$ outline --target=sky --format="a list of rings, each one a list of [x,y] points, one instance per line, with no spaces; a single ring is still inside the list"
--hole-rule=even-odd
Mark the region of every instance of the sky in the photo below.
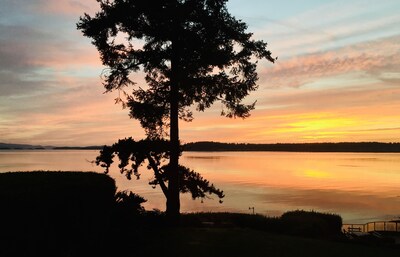
[[[220,116],[222,106],[218,103],[204,112],[195,112],[191,123],[180,122],[180,134],[182,143],[201,141],[268,143],[289,143],[369,141],[400,142],[400,14],[400,0],[334,0],[330,1],[314,0],[303,1],[285,0],[232,0],[227,3],[229,11],[237,18],[246,22],[255,39],[261,39],[267,42],[269,48],[278,59],[275,65],[262,60],[258,65],[259,89],[246,98],[245,102],[257,101],[256,108],[248,119],[230,119]],[[128,111],[115,103],[118,92],[105,94],[100,75],[103,69],[96,48],[76,28],[76,23],[85,12],[92,15],[99,9],[96,0],[0,0],[0,142],[65,146],[74,146],[112,144],[120,138],[131,137],[138,139],[144,138],[143,130],[137,121],[129,119]],[[144,81],[139,74],[135,74],[137,81]]]

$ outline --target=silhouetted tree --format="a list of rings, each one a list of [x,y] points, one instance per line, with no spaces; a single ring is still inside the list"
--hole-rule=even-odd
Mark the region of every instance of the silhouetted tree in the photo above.
[[[101,10],[92,17],[87,14],[80,18],[77,27],[89,38],[99,51],[103,64],[109,68],[103,81],[107,92],[115,90],[123,91],[125,86],[134,86],[132,94],[126,94],[127,99],[123,104],[130,108],[130,117],[138,119],[145,130],[149,140],[158,140],[169,135],[168,150],[169,164],[163,168],[165,179],[168,183],[163,190],[167,197],[167,215],[178,216],[180,207],[179,192],[183,188],[179,184],[182,168],[179,164],[180,149],[178,120],[192,121],[192,113],[188,108],[195,104],[198,111],[203,111],[219,99],[225,107],[221,114],[228,117],[248,117],[255,104],[243,104],[242,99],[257,88],[256,59],[265,59],[274,62],[265,42],[251,39],[253,34],[246,32],[247,24],[234,18],[228,11],[226,6],[227,0],[98,0]],[[131,72],[144,71],[147,85],[137,85],[132,81]],[[121,98],[117,98],[117,102],[122,102]]]
[[[147,168],[154,171],[154,179],[148,183],[154,187],[160,186],[167,200],[169,196],[168,188],[166,184],[169,180],[170,167],[167,163],[170,153],[169,149],[170,145],[169,141],[158,139],[148,139],[136,141],[131,138],[127,138],[119,141],[111,146],[105,146],[96,160],[97,165],[104,167],[107,173],[116,153],[120,161],[118,166],[122,173],[126,174],[127,178],[130,180],[133,174],[139,180],[140,174],[138,170],[140,166],[147,162]],[[179,190],[183,193],[191,193],[193,199],[200,198],[202,199],[207,198],[207,194],[216,194],[221,200],[224,196],[223,191],[216,188],[208,181],[201,177],[201,175],[183,166],[178,166],[179,173],[178,177],[180,186]],[[131,161],[131,168],[127,167]]]

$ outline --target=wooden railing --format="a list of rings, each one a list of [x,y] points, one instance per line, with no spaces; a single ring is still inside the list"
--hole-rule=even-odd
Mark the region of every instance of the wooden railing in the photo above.
[[[341,229],[345,232],[366,232],[381,231],[385,231],[400,232],[400,220],[395,220],[397,221],[381,221],[371,222],[364,224],[343,224]]]

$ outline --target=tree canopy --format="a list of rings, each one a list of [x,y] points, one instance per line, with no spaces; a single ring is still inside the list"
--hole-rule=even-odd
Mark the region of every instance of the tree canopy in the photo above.
[[[175,0],[127,0],[99,1],[102,11],[91,17],[86,13],[77,25],[84,35],[93,39],[93,43],[99,50],[103,64],[110,68],[105,77],[104,85],[107,91],[123,88],[130,85],[135,85],[130,76],[131,72],[144,71],[147,86],[138,85],[128,97],[128,104],[131,117],[140,120],[144,128],[151,132],[160,131],[169,121],[170,102],[169,97],[174,65],[177,71],[175,83],[179,84],[178,94],[179,110],[179,117],[183,119],[191,119],[191,112],[186,108],[194,104],[201,112],[210,106],[219,99],[226,108],[224,115],[230,117],[247,117],[254,104],[242,104],[241,100],[257,87],[256,63],[252,58],[265,58],[273,62],[270,51],[266,50],[266,42],[251,39],[252,34],[247,32],[247,25],[231,16],[226,8],[226,0],[210,0],[206,1],[192,0],[181,1]]]
[[[118,165],[120,169],[121,173],[125,174],[130,181],[133,174],[138,180],[140,176],[139,168],[147,161],[147,169],[154,171],[154,179],[148,183],[154,187],[159,186],[166,197],[168,197],[168,188],[166,185],[169,179],[168,175],[169,169],[167,162],[169,158],[169,142],[165,140],[150,140],[148,139],[136,141],[131,138],[127,138],[119,141],[111,146],[105,146],[96,160],[96,164],[104,167],[107,174],[111,165],[116,153],[120,161]],[[179,165],[179,189],[181,193],[190,193],[193,199],[200,198],[202,199],[209,198],[209,195],[213,194],[219,197],[221,204],[224,196],[223,191],[219,190],[212,184],[198,173],[183,166]],[[131,163],[129,168],[129,163]]]
[[[169,180],[167,188],[167,212],[179,213],[179,176],[181,169],[179,163],[180,148],[179,137],[179,119],[189,121],[193,119],[193,114],[190,108],[193,104],[198,111],[204,111],[217,101],[221,102],[223,106],[222,115],[229,117],[238,117],[247,118],[255,103],[243,104],[242,100],[258,87],[256,83],[258,79],[256,68],[258,59],[266,59],[271,62],[275,60],[267,49],[267,45],[264,41],[252,39],[252,33],[247,32],[247,25],[230,14],[226,6],[228,0],[98,0],[101,10],[92,17],[85,13],[76,26],[89,38],[99,51],[102,62],[108,68],[104,75],[104,86],[107,92],[115,90],[133,90],[126,94],[126,105],[130,110],[130,117],[139,120],[146,132],[149,140],[158,140],[169,136],[168,156],[169,160],[167,176]],[[140,85],[131,79],[134,72],[143,72],[147,85]]]

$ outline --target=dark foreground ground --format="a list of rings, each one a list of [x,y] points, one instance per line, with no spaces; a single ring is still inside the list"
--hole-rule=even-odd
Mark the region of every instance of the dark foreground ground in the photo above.
[[[400,249],[381,246],[371,246],[326,240],[312,239],[283,235],[279,235],[253,229],[237,228],[168,228],[170,229],[151,230],[144,232],[142,231],[139,237],[134,236],[132,241],[127,238],[125,244],[120,244],[124,249],[116,249],[115,256],[189,256],[193,257],[254,256],[289,257],[321,257],[319,256],[334,257],[396,257],[400,256]],[[132,243],[130,246],[128,240]]]
[[[355,257],[400,257],[400,249],[398,245],[384,241],[353,242],[346,239],[341,232],[341,219],[339,215],[299,211],[289,212],[279,217],[273,218],[257,215],[226,213],[202,213],[182,215],[180,226],[171,228],[162,212],[145,212],[140,206],[139,198],[122,195],[126,198],[117,197],[114,180],[105,175],[92,173],[50,172],[0,174],[0,257],[27,256],[85,257],[96,256],[118,257],[139,256],[211,257],[238,256],[305,257],[322,256]]]
[[[10,245],[2,246],[1,256],[57,256],[61,257],[74,256],[107,256],[118,257],[137,256],[158,257],[162,256],[191,257],[257,256],[284,257],[318,257],[322,256],[331,257],[400,257],[400,248],[385,246],[367,245],[321,239],[297,237],[277,234],[245,228],[186,228],[165,228],[142,230],[128,230],[123,233],[111,235],[108,240],[95,242],[88,245],[83,241],[81,246],[79,241],[68,245],[61,243],[62,247],[54,247],[53,242],[50,246],[47,241],[39,241],[34,245],[27,243],[17,244],[10,248]]]

